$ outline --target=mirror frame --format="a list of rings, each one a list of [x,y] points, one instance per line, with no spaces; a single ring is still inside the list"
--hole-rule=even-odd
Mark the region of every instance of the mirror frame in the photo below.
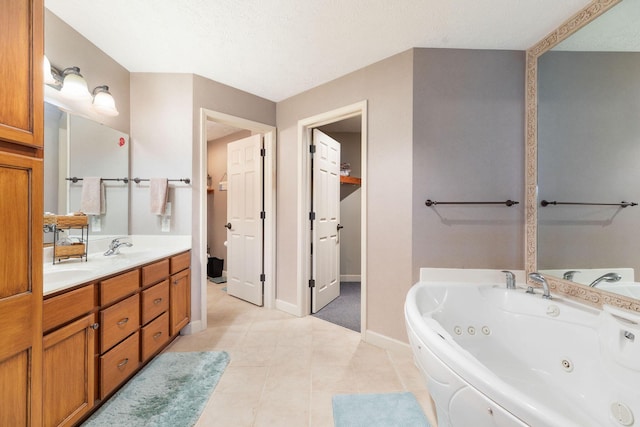
[[[525,116],[525,189],[525,267],[526,273],[537,271],[537,208],[538,204],[537,171],[537,156],[538,68],[538,58],[545,53],[619,3],[624,0],[592,0],[590,3],[539,42],[526,51],[526,67]],[[556,293],[579,301],[595,307],[600,308],[605,304],[640,312],[640,300],[631,298],[550,276],[546,276],[550,289]],[[540,286],[528,279],[528,284],[535,287]]]

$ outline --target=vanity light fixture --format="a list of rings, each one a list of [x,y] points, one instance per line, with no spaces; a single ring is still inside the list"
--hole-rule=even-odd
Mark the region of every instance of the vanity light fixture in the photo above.
[[[44,83],[50,85],[54,85],[56,84],[56,80],[52,72],[52,68],[50,62],[47,57],[48,56],[44,55],[43,68],[43,75]]]
[[[113,97],[109,91],[109,87],[105,85],[95,87],[92,92],[93,96],[93,101],[92,105],[94,110],[99,113],[104,115],[113,117],[118,115],[119,113],[115,105],[115,101]]]
[[[60,90],[61,94],[70,99],[82,100],[91,98],[91,94],[88,89],[87,84],[84,78],[80,73],[80,69],[76,66],[65,68],[62,72],[63,82]]]
[[[83,110],[92,110],[100,114],[107,116],[114,117],[119,115],[114,99],[109,91],[109,87],[105,85],[101,85],[94,88],[92,92],[89,91],[87,83],[84,78],[80,73],[80,68],[76,66],[68,67],[62,70],[52,66],[45,54],[43,62],[44,80],[45,84],[58,90],[61,96],[69,100],[76,101],[74,107]],[[85,102],[91,100],[90,104]]]

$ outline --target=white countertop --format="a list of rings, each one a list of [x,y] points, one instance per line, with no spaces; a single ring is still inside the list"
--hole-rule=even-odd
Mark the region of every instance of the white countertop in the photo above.
[[[109,243],[115,236],[91,238],[88,245],[89,252],[87,260],[74,258],[52,264],[52,252],[49,248],[45,249],[43,271],[44,275],[43,292],[45,296],[49,294],[63,290],[107,276],[124,271],[191,249],[191,235],[162,235],[158,236],[146,235],[133,235],[119,238],[120,240],[133,243],[132,247],[121,246],[120,254],[107,256],[103,255]]]

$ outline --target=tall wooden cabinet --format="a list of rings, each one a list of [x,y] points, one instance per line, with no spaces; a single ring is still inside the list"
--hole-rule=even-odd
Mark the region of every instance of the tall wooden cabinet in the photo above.
[[[40,426],[42,422],[42,267],[43,170],[43,92],[42,73],[43,51],[43,0],[0,0],[0,224],[0,355],[0,426]]]

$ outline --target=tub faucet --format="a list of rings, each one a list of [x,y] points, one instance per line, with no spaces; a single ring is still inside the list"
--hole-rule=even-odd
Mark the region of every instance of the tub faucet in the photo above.
[[[117,238],[112,240],[107,251],[104,254],[104,256],[116,255],[120,253],[119,250],[121,246],[125,246],[129,247],[133,246],[133,244],[129,242],[122,242]]]
[[[576,273],[580,273],[580,271],[572,270],[568,271],[566,271],[563,275],[563,279],[566,280],[572,281],[574,276]]]
[[[515,282],[515,276],[513,272],[504,270],[502,272],[506,274],[506,285],[507,289],[516,289]]]
[[[552,299],[547,281],[546,280],[542,275],[542,274],[535,272],[533,272],[528,275],[530,279],[542,285],[543,289],[543,293],[542,297],[546,299]],[[531,287],[527,292],[533,293],[533,289]]]
[[[619,274],[614,272],[610,272],[603,275],[594,280],[590,285],[589,283],[589,287],[596,287],[600,282],[605,281],[609,283],[617,282],[621,280],[622,276]]]

